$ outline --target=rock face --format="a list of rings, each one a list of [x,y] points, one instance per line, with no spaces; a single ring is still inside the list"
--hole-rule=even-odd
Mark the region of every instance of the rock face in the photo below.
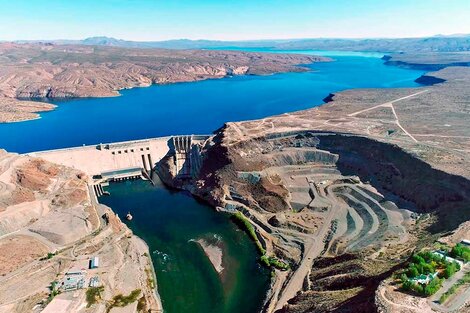
[[[17,98],[53,98],[118,96],[121,89],[178,82],[186,82],[237,75],[254,74],[267,74],[291,71],[302,71],[306,69],[296,65],[330,60],[322,57],[287,54],[267,54],[230,51],[188,50],[136,49],[71,45],[57,46],[49,44],[23,44],[1,43],[0,48],[0,122],[24,120],[38,117],[33,113],[53,109],[52,105],[33,102],[18,102]]]
[[[155,290],[155,278],[147,245],[133,234],[108,207],[96,203],[94,195],[89,193],[86,176],[78,170],[55,164],[40,159],[22,155],[10,154],[0,149],[0,252],[0,312],[30,312],[41,309],[47,305],[64,308],[67,304],[67,312],[102,312],[109,311],[108,304],[118,294],[128,294],[135,290],[139,291],[138,303],[143,311],[162,312],[161,304]],[[75,291],[72,301],[66,291],[51,301],[45,301],[49,295],[47,291],[52,281],[63,282],[65,272],[88,268],[89,259],[99,255],[101,268],[87,270],[91,276],[86,279],[85,287],[88,287],[90,277],[98,277],[103,289],[99,302],[88,308],[85,298],[86,288]],[[50,312],[57,311],[49,307]]]
[[[428,75],[436,78],[430,86],[417,88],[350,90],[331,96],[327,104],[316,108],[253,121],[228,123],[215,134],[201,151],[203,161],[199,176],[182,186],[222,210],[239,210],[252,223],[266,253],[291,264],[291,273],[275,275],[266,306],[266,312],[351,312],[351,307],[360,312],[377,312],[376,294],[381,282],[404,264],[414,250],[433,245],[433,241],[470,219],[470,158],[464,152],[470,148],[468,120],[470,67],[448,67]],[[256,174],[259,180],[247,179]]]

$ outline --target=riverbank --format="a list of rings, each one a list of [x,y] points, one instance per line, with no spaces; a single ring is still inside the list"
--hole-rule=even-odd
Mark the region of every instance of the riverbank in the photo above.
[[[71,45],[59,45],[0,43],[0,105],[0,123],[33,119],[37,117],[37,113],[53,110],[54,106],[47,103],[26,101],[20,99],[36,99],[47,98],[48,100],[74,98],[107,97],[120,95],[121,90],[138,87],[147,87],[154,84],[169,84],[179,82],[191,82],[240,75],[260,75],[276,73],[306,71],[300,64],[328,61],[328,58],[287,54],[266,54],[226,51],[140,49]],[[23,55],[20,62],[11,55]],[[38,53],[41,57],[37,58]]]
[[[125,222],[136,235],[143,239],[150,247],[152,261],[157,274],[158,288],[165,312],[205,312],[213,310],[223,313],[239,312],[252,313],[261,309],[264,296],[269,286],[270,276],[267,270],[254,261],[257,257],[257,253],[249,238],[234,225],[226,214],[219,213],[186,193],[168,189],[156,180],[156,186],[144,181],[129,181],[120,183],[115,183],[105,188],[112,195],[100,198],[101,202],[110,207],[121,216],[130,210],[133,216],[132,221]],[[212,250],[202,249],[198,242],[203,241],[216,248]]]
[[[199,173],[189,184],[180,182],[174,174],[165,176],[168,184],[189,190],[221,210],[246,212],[258,236],[262,238],[266,249],[285,261],[294,264],[293,271],[279,276],[267,305],[267,311],[303,312],[310,308],[326,306],[332,310],[351,303],[364,310],[372,309],[376,289],[382,280],[389,276],[417,245],[427,244],[447,231],[451,231],[470,218],[468,208],[470,190],[468,169],[470,160],[463,152],[469,149],[470,130],[465,125],[468,116],[457,107],[467,104],[469,98],[467,85],[470,80],[470,67],[448,67],[437,72],[425,74],[427,82],[432,77],[432,84],[418,88],[380,89],[355,89],[333,94],[328,103],[316,108],[251,121],[228,123],[218,131],[202,151],[204,162]],[[424,214],[420,223],[413,220]],[[339,209],[346,205],[348,214]],[[350,281],[352,288],[344,288]],[[338,293],[338,286],[345,289]],[[440,184],[445,181],[446,189]],[[460,114],[446,114],[451,111]],[[398,238],[407,238],[406,242]]]
[[[120,294],[127,295],[138,290],[138,299],[128,306],[150,309],[162,313],[162,307],[159,297],[155,292],[155,277],[152,273],[152,265],[148,248],[145,243],[131,232],[110,209],[98,203],[92,190],[88,185],[87,176],[78,170],[52,163],[36,158],[6,153],[0,150],[0,243],[6,255],[14,256],[14,263],[11,258],[2,259],[0,266],[0,312],[39,312],[43,310],[55,312],[79,312],[84,310],[96,312],[106,312],[114,298]],[[62,283],[70,272],[79,273],[83,280],[83,285],[71,293],[63,289]],[[86,296],[92,280],[102,287],[94,299]],[[90,268],[90,260],[96,257],[100,260],[96,268]]]

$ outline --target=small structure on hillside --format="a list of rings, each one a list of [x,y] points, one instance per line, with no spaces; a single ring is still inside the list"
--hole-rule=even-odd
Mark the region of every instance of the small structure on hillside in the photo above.
[[[468,248],[470,245],[470,240],[464,239],[459,242],[463,245],[467,246]]]
[[[423,274],[420,275],[416,277],[409,279],[414,283],[423,284],[427,284],[439,274],[436,271],[435,273],[431,273],[427,275]]]
[[[454,262],[458,264],[461,268],[464,265],[462,261],[458,260],[448,256],[440,251],[435,251],[432,253],[440,257],[445,259],[445,261],[452,263]]]
[[[89,282],[89,287],[98,287],[99,285],[99,277],[97,276],[95,276],[91,278]]]
[[[93,257],[90,261],[89,267],[90,269],[94,269],[99,267],[99,259],[96,255],[95,257]]]
[[[75,272],[67,272],[64,277],[59,288],[64,291],[70,291],[80,289],[84,287],[85,283],[85,272],[81,271],[77,271]]]

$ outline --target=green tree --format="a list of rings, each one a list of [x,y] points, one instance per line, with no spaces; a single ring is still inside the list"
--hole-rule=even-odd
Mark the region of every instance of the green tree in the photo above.
[[[424,295],[426,296],[430,296],[437,292],[441,286],[442,284],[442,280],[437,277],[436,277],[430,281],[424,288]]]
[[[412,290],[413,286],[413,283],[409,280],[405,280],[407,281],[403,282],[402,287],[403,290],[406,291]]]
[[[408,276],[413,278],[419,276],[419,272],[415,265],[413,264],[411,264],[408,270]]]
[[[406,274],[404,272],[400,277],[401,282],[404,283],[408,281],[409,281],[409,280]]]

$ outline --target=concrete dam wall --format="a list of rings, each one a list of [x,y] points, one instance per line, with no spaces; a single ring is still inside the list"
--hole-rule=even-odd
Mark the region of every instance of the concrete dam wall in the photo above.
[[[169,153],[175,155],[175,162],[183,174],[188,174],[193,170],[192,163],[196,165],[199,161],[187,162],[194,158],[194,151],[207,140],[209,136],[199,135],[201,136],[173,136],[148,139],[102,144],[70,148],[28,153],[29,156],[39,157],[51,162],[77,169],[85,173],[91,177],[99,175],[106,179],[116,178],[117,179],[124,178],[129,175],[136,176],[136,172],[141,170],[145,173],[151,173],[157,163]]]

